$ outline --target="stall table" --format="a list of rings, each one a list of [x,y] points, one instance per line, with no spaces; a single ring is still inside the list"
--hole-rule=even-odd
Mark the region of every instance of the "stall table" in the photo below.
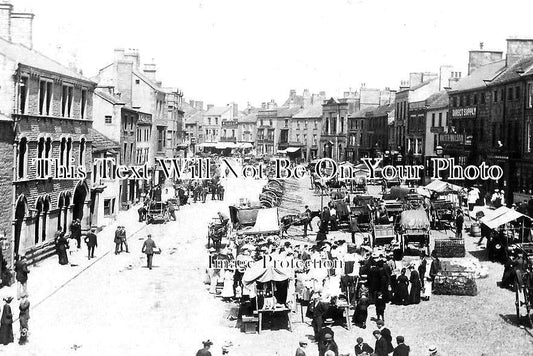
[[[257,311],[259,320],[258,323],[258,333],[260,334],[262,330],[262,326],[263,314],[266,313],[274,313],[272,314],[279,313],[285,313],[286,311],[288,318],[288,323],[289,331],[293,332],[292,331],[291,310],[290,308],[283,307],[285,308],[267,309],[260,309]]]

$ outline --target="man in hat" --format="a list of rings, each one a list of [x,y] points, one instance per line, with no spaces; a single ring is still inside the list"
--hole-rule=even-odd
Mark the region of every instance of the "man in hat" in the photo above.
[[[357,344],[355,346],[355,355],[370,355],[375,351],[366,343],[364,343],[364,339],[362,337],[358,337],[356,341],[357,341]]]
[[[27,295],[27,287],[28,275],[30,272],[26,263],[24,259],[22,259],[19,255],[15,255],[15,265],[14,267],[16,275],[16,279],[18,283],[17,286],[17,299],[21,299],[23,295]]]
[[[147,256],[147,266],[151,271],[152,269],[152,262],[153,256],[157,247],[155,243],[152,239],[150,234],[148,234],[146,239],[143,244],[142,249],[142,253],[145,253]]]
[[[295,356],[306,356],[305,350],[308,344],[306,339],[302,339],[299,343],[299,347],[296,350]]]
[[[121,226],[117,226],[115,233],[114,239],[115,247],[115,255],[117,255],[120,253],[121,241],[122,241],[121,236]]]
[[[381,334],[380,330],[376,330],[372,333],[376,340],[375,345],[374,351],[375,349],[375,355],[378,356],[388,356],[389,352],[388,351],[388,347],[386,339]]]
[[[329,304],[321,301],[321,293],[317,292],[313,297],[312,304],[312,324],[314,332],[315,341],[320,342],[320,331],[323,325],[323,317],[329,308]]]
[[[386,329],[384,320],[377,320],[377,322],[376,323],[381,336],[386,340],[387,350],[387,354],[393,351],[394,349],[392,342],[392,337],[391,332],[387,327]],[[377,350],[376,348],[376,352],[377,354]]]
[[[127,241],[126,231],[124,226],[120,226],[120,237],[121,241],[120,248],[120,252],[124,252],[124,248],[126,253],[129,253]]]
[[[436,346],[431,346],[428,348],[429,356],[443,356],[443,354],[439,352],[438,351]]]
[[[202,342],[203,344],[203,348],[197,351],[196,356],[211,356],[210,347],[214,344],[209,340]]]
[[[456,238],[458,239],[462,238],[462,233],[463,229],[464,219],[463,213],[461,209],[458,209],[457,211],[457,215],[455,220],[456,226]]]
[[[85,237],[84,241],[87,245],[88,251],[88,259],[94,258],[94,251],[96,246],[97,248],[97,237],[95,233],[96,232],[95,228],[92,228],[90,232]]]
[[[404,344],[404,337],[402,336],[397,336],[396,339],[398,346],[394,349],[393,356],[409,356],[410,348],[410,347]]]
[[[338,356],[338,347],[335,341],[334,342],[333,334],[331,333],[325,333],[324,336],[323,340],[319,345],[319,356],[325,356],[329,350],[330,351],[333,352],[335,356]]]
[[[75,219],[71,224],[70,227],[71,237],[77,241],[77,247],[78,249],[81,248],[81,223],[79,219]]]

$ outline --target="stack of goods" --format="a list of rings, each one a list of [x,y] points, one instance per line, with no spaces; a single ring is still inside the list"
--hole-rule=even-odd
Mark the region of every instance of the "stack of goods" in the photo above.
[[[435,239],[435,247],[434,249],[440,257],[465,257],[466,253],[464,241],[463,239]]]
[[[473,274],[469,272],[453,271],[441,271],[435,278],[432,289],[433,294],[438,295],[448,295],[471,296],[477,296],[477,285]]]

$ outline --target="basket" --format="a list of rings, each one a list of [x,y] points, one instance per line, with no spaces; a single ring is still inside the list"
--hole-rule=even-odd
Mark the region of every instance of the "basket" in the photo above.
[[[440,240],[435,240],[435,244],[434,251],[441,257],[465,257],[466,253],[465,245],[463,239],[442,239]]]
[[[471,296],[476,296],[478,292],[477,289],[477,285],[473,273],[461,271],[440,271],[433,282],[432,289],[433,294],[438,295],[448,295]]]

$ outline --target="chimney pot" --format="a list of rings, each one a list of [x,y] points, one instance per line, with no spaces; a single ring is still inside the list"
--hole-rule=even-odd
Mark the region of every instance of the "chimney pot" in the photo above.
[[[34,14],[30,13],[11,13],[10,23],[11,41],[14,43],[20,44],[30,49],[34,48],[33,47],[33,24]]]
[[[0,37],[8,41],[11,41],[11,16],[13,8],[13,4],[2,2],[4,3],[0,3]]]

